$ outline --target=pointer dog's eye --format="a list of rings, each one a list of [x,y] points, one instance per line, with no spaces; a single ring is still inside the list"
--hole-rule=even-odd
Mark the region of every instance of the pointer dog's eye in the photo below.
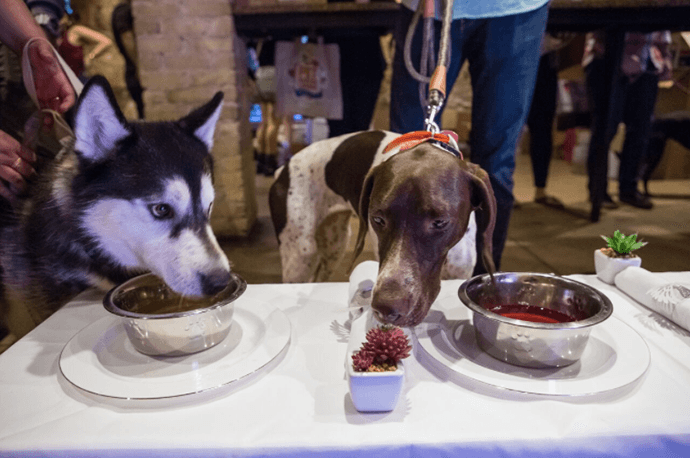
[[[380,227],[385,227],[386,223],[384,219],[382,217],[378,216],[373,216],[372,218],[372,222],[376,225]]]
[[[167,219],[172,218],[173,214],[173,209],[169,204],[161,203],[149,205],[149,209],[152,215],[157,219]]]
[[[445,228],[448,224],[449,221],[447,220],[434,220],[432,224],[433,229],[439,230]]]

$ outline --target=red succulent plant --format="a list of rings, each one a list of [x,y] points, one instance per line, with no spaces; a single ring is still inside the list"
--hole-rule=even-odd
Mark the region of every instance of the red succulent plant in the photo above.
[[[402,329],[396,326],[385,325],[373,328],[368,331],[366,335],[366,339],[359,351],[355,352],[352,357],[354,370],[361,372],[369,372],[392,371],[396,369],[399,361],[409,356],[412,347]]]
[[[374,354],[363,350],[360,350],[352,355],[353,363],[353,367],[355,371],[360,372],[366,372],[368,369],[373,364],[374,360]]]

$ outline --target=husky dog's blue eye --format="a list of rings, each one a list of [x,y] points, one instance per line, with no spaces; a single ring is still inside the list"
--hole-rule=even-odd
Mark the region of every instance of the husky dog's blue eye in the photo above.
[[[158,219],[165,219],[172,218],[173,214],[173,210],[171,206],[167,204],[163,203],[155,204],[149,206],[150,211],[153,216]]]

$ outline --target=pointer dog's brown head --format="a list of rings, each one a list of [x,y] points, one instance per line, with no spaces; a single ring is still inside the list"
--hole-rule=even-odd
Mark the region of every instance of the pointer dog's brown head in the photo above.
[[[492,256],[492,238],[496,215],[496,201],[487,173],[476,165],[459,159],[428,143],[423,143],[413,148],[399,153],[372,169],[365,178],[359,205],[360,224],[354,258],[361,254],[369,224],[376,235],[380,265],[372,300],[372,306],[378,318],[384,322],[401,326],[415,326],[424,319],[440,290],[442,269],[448,252],[465,234],[472,210],[476,210],[478,230],[483,239],[481,258],[488,272],[495,272]]]

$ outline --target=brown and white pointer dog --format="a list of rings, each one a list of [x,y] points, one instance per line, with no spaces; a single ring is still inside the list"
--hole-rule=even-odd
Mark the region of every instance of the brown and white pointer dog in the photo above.
[[[361,253],[368,231],[378,249],[379,270],[371,305],[380,321],[402,326],[414,326],[422,321],[439,292],[442,278],[470,278],[477,259],[476,230],[481,232],[480,244],[484,267],[491,273],[494,269],[491,254],[491,240],[495,223],[496,201],[487,174],[477,166],[427,142],[406,150],[383,153],[384,148],[400,134],[381,131],[366,131],[316,142],[298,153],[279,172],[269,194],[271,215],[280,246],[283,282],[326,281],[344,254],[350,235],[350,218],[354,212],[359,216],[360,224],[353,261]]]

